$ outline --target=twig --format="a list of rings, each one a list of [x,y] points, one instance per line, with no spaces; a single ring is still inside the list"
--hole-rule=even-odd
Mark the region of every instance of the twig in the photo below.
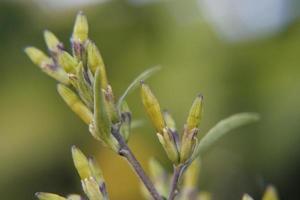
[[[181,164],[183,165],[175,166],[174,165],[173,179],[172,177],[171,187],[169,195],[168,200],[174,200],[178,193],[179,193],[178,186],[181,176],[186,168],[188,166],[185,164]]]
[[[118,142],[120,146],[119,153],[121,156],[125,157],[132,167],[147,189],[150,193],[154,200],[163,200],[155,188],[149,177],[148,177],[138,161],[126,143],[123,138],[120,134],[118,129],[113,127],[112,134],[115,137]]]

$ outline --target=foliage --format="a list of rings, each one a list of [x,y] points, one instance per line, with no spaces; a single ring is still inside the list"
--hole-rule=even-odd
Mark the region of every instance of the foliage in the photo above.
[[[89,29],[87,19],[83,13],[79,12],[76,18],[71,40],[72,54],[68,53],[62,44],[53,33],[47,30],[44,34],[50,57],[35,47],[27,47],[25,51],[29,58],[47,74],[59,82],[57,89],[59,94],[70,108],[88,125],[91,135],[105,146],[126,159],[133,168],[143,183],[143,190],[146,198],[152,198],[158,200],[167,198],[171,200],[176,199],[210,199],[211,194],[201,191],[197,191],[197,178],[200,166],[200,158],[205,150],[211,146],[221,137],[232,130],[244,125],[257,121],[259,117],[254,113],[246,113],[236,114],[220,122],[214,127],[202,138],[198,138],[199,127],[202,117],[204,100],[202,94],[196,97],[190,109],[182,134],[177,131],[176,124],[169,112],[162,112],[158,101],[149,86],[145,84],[144,80],[157,71],[160,67],[151,68],[138,76],[129,86],[117,102],[107,76],[104,62],[98,49],[88,36]],[[132,114],[125,100],[127,95],[140,84],[141,98],[146,111],[156,130],[156,134],[174,168],[172,179],[154,159],[149,163],[152,170],[151,180],[146,174],[127,144],[132,126]],[[100,167],[92,159],[88,159],[75,145],[72,149],[72,154],[75,166],[81,179],[82,187],[88,199],[93,200],[109,199]],[[44,200],[83,199],[80,195],[72,195],[65,197],[49,193],[36,193],[37,198]],[[274,195],[265,195],[264,199],[275,199]],[[181,189],[181,181],[183,177],[183,184]],[[251,198],[247,196],[243,198]]]

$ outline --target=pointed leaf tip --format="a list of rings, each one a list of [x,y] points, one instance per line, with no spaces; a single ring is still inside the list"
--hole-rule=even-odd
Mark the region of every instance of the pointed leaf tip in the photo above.
[[[60,44],[60,42],[56,36],[52,32],[48,30],[44,30],[44,39],[49,50],[53,52],[56,51]]]
[[[88,23],[87,18],[84,14],[84,13],[80,11],[77,15],[75,21],[73,32],[73,37],[72,35],[73,40],[80,42],[85,42],[88,38]]]
[[[34,64],[39,65],[37,66],[41,66],[41,64],[49,59],[49,57],[43,52],[39,49],[35,47],[29,46],[25,48],[24,51]]]
[[[79,175],[82,181],[83,180],[87,178],[92,176],[92,173],[90,169],[88,160],[81,150],[74,145],[73,145],[71,149],[73,161]]]
[[[203,153],[218,140],[224,135],[229,132],[235,129],[248,124],[256,122],[260,119],[260,115],[256,113],[238,113],[240,114],[235,114],[227,118],[222,120],[209,130],[207,134],[201,139],[199,143],[196,147],[194,152],[192,156],[192,160]]]
[[[161,69],[161,66],[157,65],[159,66],[155,66],[151,68],[150,68],[143,72],[135,78],[127,88],[120,98],[117,104],[117,109],[119,113],[122,104],[125,99],[139,84],[143,84],[145,80]]]

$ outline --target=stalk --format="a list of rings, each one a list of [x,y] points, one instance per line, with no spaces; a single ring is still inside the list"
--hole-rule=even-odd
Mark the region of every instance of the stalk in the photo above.
[[[174,200],[175,198],[179,193],[178,185],[180,181],[180,179],[185,170],[188,165],[186,164],[180,164],[182,165],[174,166],[173,178],[172,179],[170,191],[169,195],[168,200]]]
[[[129,163],[133,169],[145,186],[153,198],[155,200],[163,200],[163,199],[158,192],[154,186],[150,179],[147,175],[143,169],[141,165],[132,152],[126,143],[124,139],[117,128],[113,128],[112,131],[112,135],[115,137],[119,144],[119,155],[125,158]]]

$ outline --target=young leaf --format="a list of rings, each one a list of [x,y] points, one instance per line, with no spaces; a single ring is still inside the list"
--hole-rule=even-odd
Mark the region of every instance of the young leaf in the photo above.
[[[111,124],[108,113],[105,101],[105,98],[102,90],[101,83],[101,77],[99,68],[98,68],[95,75],[94,88],[94,114],[95,126],[97,130],[97,131],[100,135],[99,136],[103,141],[107,141],[110,136]]]
[[[218,123],[211,129],[209,131],[200,141],[195,150],[192,156],[192,160],[203,153],[205,151],[219,139],[224,135],[232,130],[233,130],[242,126],[245,125],[258,121],[260,117],[257,113],[240,113],[231,116],[223,120],[222,120]]]
[[[160,66],[156,66],[151,68],[150,68],[145,71],[142,73],[135,79],[132,82],[128,87],[120,98],[118,102],[117,107],[118,112],[120,112],[120,109],[123,102],[129,93],[131,92],[139,85],[140,81],[145,80],[156,72],[162,68]]]

